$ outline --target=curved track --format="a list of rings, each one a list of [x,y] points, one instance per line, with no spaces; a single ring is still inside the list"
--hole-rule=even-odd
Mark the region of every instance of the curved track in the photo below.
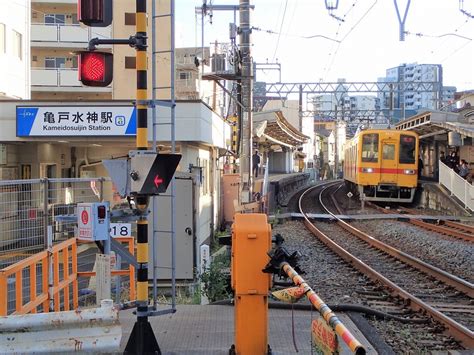
[[[474,326],[472,299],[474,295],[474,288],[472,284],[411,256],[384,243],[337,218],[327,205],[332,204],[334,208],[338,210],[338,204],[334,197],[326,198],[325,193],[341,183],[335,182],[325,185],[319,194],[321,208],[330,214],[342,231],[334,233],[333,224],[326,232],[321,228],[316,227],[309,219],[303,208],[305,196],[313,190],[322,186],[317,186],[310,188],[303,193],[299,200],[299,208],[304,217],[305,226],[331,249],[361,272],[375,281],[383,284],[389,291],[393,295],[403,299],[410,309],[424,312],[443,325],[450,335],[469,349],[474,348],[474,335],[471,330]]]

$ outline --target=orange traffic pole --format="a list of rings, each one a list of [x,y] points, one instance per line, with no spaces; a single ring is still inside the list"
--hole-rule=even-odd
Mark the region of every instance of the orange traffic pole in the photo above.
[[[286,262],[281,262],[280,267],[294,283],[296,285],[303,288],[305,294],[321,315],[326,321],[344,341],[353,353],[360,355],[365,354],[366,351],[362,344],[356,339],[333,312],[312,289],[300,275]]]
[[[249,355],[262,355],[269,353],[268,336],[268,292],[271,280],[270,275],[262,271],[269,259],[267,254],[271,247],[271,228],[267,221],[267,216],[263,214],[236,214],[234,223],[232,227],[232,263],[231,267],[232,287],[235,293],[235,321],[235,344],[231,347],[230,354]]]

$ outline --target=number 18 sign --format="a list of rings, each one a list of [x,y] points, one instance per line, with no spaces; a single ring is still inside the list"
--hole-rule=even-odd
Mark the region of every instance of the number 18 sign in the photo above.
[[[127,237],[132,236],[131,224],[129,223],[110,223],[110,236],[114,238],[119,237]]]

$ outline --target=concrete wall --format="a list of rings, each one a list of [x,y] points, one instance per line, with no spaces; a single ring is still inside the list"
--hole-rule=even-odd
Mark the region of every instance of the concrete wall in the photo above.
[[[45,24],[44,18],[45,14],[63,14],[67,15],[65,19],[65,24],[73,24],[72,18],[71,14],[77,14],[77,4],[66,4],[54,3],[52,0],[52,3],[38,3],[33,1],[31,12],[31,23]]]
[[[61,48],[54,49],[46,48],[34,48],[32,51],[32,56],[35,56],[36,61],[33,61],[32,57],[31,68],[45,68],[45,57],[63,57],[67,59],[64,68],[73,68],[73,58],[75,55],[71,53],[71,49]]]
[[[468,214],[461,205],[457,203],[452,199],[444,188],[436,184],[430,183],[426,183],[422,185],[423,189],[420,198],[419,203],[419,207],[427,208],[435,210],[440,211],[440,214],[444,214],[458,216],[469,216],[469,212]]]
[[[121,46],[114,46],[114,69],[113,94],[113,99],[127,99],[134,98],[136,94],[136,73],[135,69],[125,69],[125,57],[135,57],[135,50],[128,46],[123,45]],[[125,0],[114,0],[114,5],[113,38],[126,38],[136,33],[135,26],[125,25],[125,13],[135,13],[135,1]],[[161,17],[156,20],[156,32],[157,36],[156,40],[157,50],[169,50],[171,41],[170,32],[170,17]],[[157,72],[157,81],[156,86],[163,87],[170,87],[170,60],[171,58],[169,53],[162,53],[157,56],[156,64]],[[151,33],[152,27],[151,4],[151,0],[147,0],[148,22],[147,32],[149,37],[147,50],[148,56],[148,97],[151,97],[152,91],[152,78],[151,74],[152,62],[151,49],[152,51]],[[169,4],[170,0],[156,0],[157,14],[169,14],[170,10]],[[157,99],[169,99],[170,95],[169,89],[157,90]]]
[[[270,214],[276,213],[279,209],[286,206],[290,198],[295,192],[308,184],[310,179],[310,173],[299,173],[297,174],[293,174],[279,180],[275,181],[270,181],[269,188],[269,197],[268,199],[269,203],[268,210]]]

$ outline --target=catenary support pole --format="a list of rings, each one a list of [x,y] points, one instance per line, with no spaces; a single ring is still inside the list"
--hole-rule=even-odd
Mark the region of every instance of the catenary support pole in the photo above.
[[[125,349],[125,354],[162,354],[148,319],[148,226],[147,212],[149,201],[149,196],[141,195],[134,196],[139,218],[137,222],[137,260],[138,264],[137,273],[137,319]],[[136,52],[137,85],[136,96],[137,123],[136,142],[136,146],[137,150],[148,150],[147,115],[148,104],[147,99],[147,34],[146,29],[147,25],[146,0],[136,0],[136,31],[137,45],[135,46]]]
[[[253,70],[251,50],[250,1],[248,0],[240,0],[239,4],[240,26],[240,49],[242,61],[241,78],[241,86],[242,104],[244,107],[241,118],[242,122],[240,162],[240,176],[241,180],[240,203],[246,203],[250,202],[252,198],[253,180],[251,170],[253,125],[252,122],[252,96]]]

